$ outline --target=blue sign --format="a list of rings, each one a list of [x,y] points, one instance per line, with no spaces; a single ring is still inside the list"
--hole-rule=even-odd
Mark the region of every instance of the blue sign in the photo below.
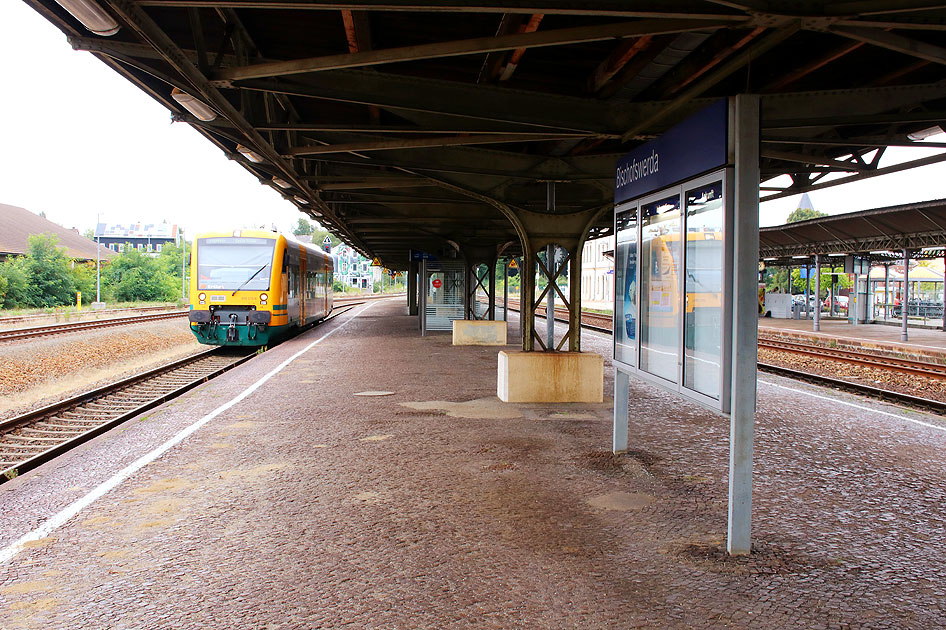
[[[423,260],[436,261],[437,259],[436,257],[425,252],[415,250],[411,250],[411,261],[419,261]]]
[[[624,156],[617,164],[615,182],[615,204],[645,195],[656,190],[723,166],[727,163],[728,116],[728,100],[721,99],[685,120],[653,140],[638,147]]]

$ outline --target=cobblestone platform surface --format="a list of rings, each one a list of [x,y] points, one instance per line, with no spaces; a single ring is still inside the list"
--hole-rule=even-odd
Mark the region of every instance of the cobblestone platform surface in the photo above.
[[[0,486],[0,544],[4,548],[142,454],[240,394],[257,379],[332,329],[337,331],[284,367],[277,375],[57,528],[0,565],[0,628],[60,628],[938,628],[946,622],[946,463],[946,422],[930,417],[763,375],[760,385],[755,484],[755,552],[735,560],[724,556],[728,421],[632,380],[630,455],[610,455],[611,405],[504,405],[496,399],[496,348],[451,346],[449,334],[421,338],[401,301],[375,303],[355,318],[343,317],[272,349],[241,367],[33,472]],[[609,338],[588,334],[583,348],[608,355]]]

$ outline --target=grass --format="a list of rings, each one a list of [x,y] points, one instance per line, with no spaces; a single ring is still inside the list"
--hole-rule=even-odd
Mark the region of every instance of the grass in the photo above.
[[[32,315],[42,315],[61,316],[67,319],[80,313],[74,304],[65,306],[40,308],[10,309],[0,310],[0,317],[16,317]],[[106,304],[106,309],[127,309],[154,306],[183,307],[185,302],[179,299],[176,303],[172,302],[115,302]],[[81,312],[86,313],[91,311],[90,304],[84,304]]]

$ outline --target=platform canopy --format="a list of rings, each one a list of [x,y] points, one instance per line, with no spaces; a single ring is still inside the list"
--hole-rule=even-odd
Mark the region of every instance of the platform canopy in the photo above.
[[[829,173],[850,173],[849,180],[882,174],[878,162],[885,146],[908,145],[946,118],[946,4],[925,0],[781,1],[769,0],[559,0],[480,3],[454,0],[364,0],[360,2],[296,0],[24,0],[65,32],[74,48],[91,52],[168,108],[176,120],[193,125],[228,156],[368,257],[380,257],[387,268],[406,269],[410,249],[436,251],[450,247],[512,253],[546,225],[594,237],[610,232],[615,160],[717,98],[746,92],[762,94],[762,181],[788,173],[790,186],[766,191],[764,200],[824,187]],[[63,6],[100,6],[103,14],[80,23]],[[189,96],[205,107],[199,117],[180,103]],[[568,216],[583,212],[593,219],[568,225]],[[554,204],[550,204],[548,182],[556,182]],[[942,154],[915,163],[943,160]]]
[[[908,204],[824,217],[778,226],[760,229],[760,257],[769,265],[797,265],[813,264],[813,255],[859,254],[868,256],[876,261],[902,259],[904,249],[910,250],[910,258],[941,258],[946,250],[946,199]]]

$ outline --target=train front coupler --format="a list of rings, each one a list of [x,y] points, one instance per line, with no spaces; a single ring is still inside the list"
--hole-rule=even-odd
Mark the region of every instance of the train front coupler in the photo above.
[[[238,317],[236,313],[230,313],[229,315],[230,323],[227,329],[226,336],[227,342],[235,342],[239,341],[239,335],[237,327]]]

